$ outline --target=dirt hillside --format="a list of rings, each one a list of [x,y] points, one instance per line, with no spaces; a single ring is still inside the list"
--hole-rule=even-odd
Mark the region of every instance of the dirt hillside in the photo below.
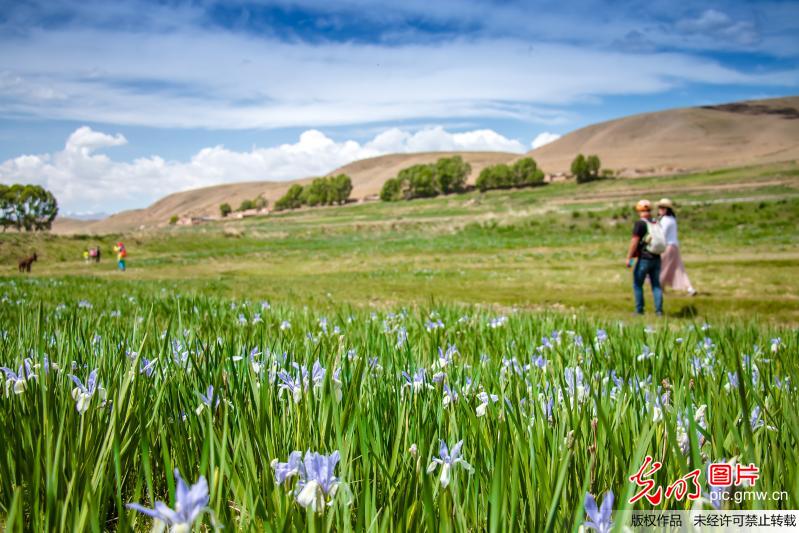
[[[575,131],[551,143],[530,152],[546,172],[567,172],[576,153],[598,154],[604,166],[629,175],[676,172],[792,160],[799,158],[799,97],[784,98],[671,110],[635,115],[593,125]]]

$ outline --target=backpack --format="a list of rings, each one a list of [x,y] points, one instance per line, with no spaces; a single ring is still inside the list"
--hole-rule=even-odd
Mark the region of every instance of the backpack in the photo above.
[[[659,255],[665,252],[667,246],[666,243],[665,234],[662,226],[656,221],[646,221],[647,227],[647,235],[643,238],[646,245],[645,250],[654,255]]]

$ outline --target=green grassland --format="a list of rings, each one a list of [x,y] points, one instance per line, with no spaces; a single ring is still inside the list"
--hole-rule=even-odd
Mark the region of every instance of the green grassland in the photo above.
[[[177,282],[188,291],[323,305],[326,301],[379,306],[440,301],[538,309],[578,310],[605,316],[627,317],[631,309],[630,273],[622,266],[633,218],[631,206],[640,196],[655,200],[665,195],[677,202],[683,255],[692,280],[701,294],[695,298],[667,293],[667,314],[673,318],[732,316],[798,323],[799,315],[799,165],[790,163],[684,175],[606,180],[580,186],[568,181],[526,190],[479,192],[398,203],[374,202],[280,213],[263,217],[105,237],[2,235],[0,258],[12,275],[17,256],[34,248],[42,258],[34,267],[35,275]],[[130,270],[123,275],[114,271],[109,247],[119,237],[127,242]],[[99,242],[106,252],[106,261],[98,267],[81,263],[82,249]]]
[[[649,454],[664,467],[651,477],[662,488],[697,469],[697,500],[666,498],[657,509],[713,509],[706,473],[708,463],[733,460],[760,468],[755,488],[728,488],[730,495],[766,491],[769,500],[714,501],[725,509],[795,509],[799,504],[799,478],[795,456],[799,427],[796,409],[797,331],[763,324],[658,324],[646,327],[588,317],[525,311],[502,313],[449,304],[420,306],[414,310],[370,311],[335,303],[323,312],[300,306],[187,294],[179,283],[96,281],[89,278],[33,279],[0,281],[0,365],[21,370],[0,395],[0,525],[11,531],[148,531],[153,520],[126,507],[132,501],[151,508],[157,500],[176,507],[175,469],[191,484],[204,476],[209,488],[206,509],[192,531],[209,531],[220,524],[227,531],[576,531],[585,519],[585,495],[616,494],[613,521],[620,525],[632,509],[652,509],[647,502],[628,503],[637,488],[628,481]],[[307,451],[341,455],[334,472],[336,491],[320,492],[317,512],[301,506],[294,476],[283,486],[275,476],[273,461],[286,462],[290,452]],[[440,469],[428,471],[444,440],[450,450],[460,440],[462,457],[469,465],[453,464],[447,485]],[[79,391],[70,375],[84,383],[95,368],[97,387],[79,410]],[[294,393],[282,391],[286,378],[302,384],[301,368],[322,367]],[[412,375],[426,371],[418,389],[407,386],[402,371]],[[201,398],[212,385],[215,402]]]

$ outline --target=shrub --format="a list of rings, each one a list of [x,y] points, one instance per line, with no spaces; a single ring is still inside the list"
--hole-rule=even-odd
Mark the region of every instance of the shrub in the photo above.
[[[229,203],[224,203],[219,206],[220,213],[223,218],[228,216],[232,211],[232,209]]]
[[[179,219],[180,218],[176,215],[174,215],[170,217],[169,222],[170,225],[176,225]]]
[[[254,207],[259,210],[264,209],[268,206],[268,200],[262,196],[259,195],[253,202],[254,203]]]
[[[254,209],[255,207],[255,202],[252,200],[247,199],[242,201],[237,211],[241,212]]]

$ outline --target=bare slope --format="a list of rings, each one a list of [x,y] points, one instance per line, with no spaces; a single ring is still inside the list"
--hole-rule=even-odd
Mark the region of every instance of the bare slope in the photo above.
[[[554,142],[529,152],[546,172],[567,172],[576,153],[594,153],[600,156],[603,166],[622,171],[624,175],[646,174],[725,167],[799,159],[799,96],[712,106],[678,109],[635,115],[593,125],[575,131]]]

